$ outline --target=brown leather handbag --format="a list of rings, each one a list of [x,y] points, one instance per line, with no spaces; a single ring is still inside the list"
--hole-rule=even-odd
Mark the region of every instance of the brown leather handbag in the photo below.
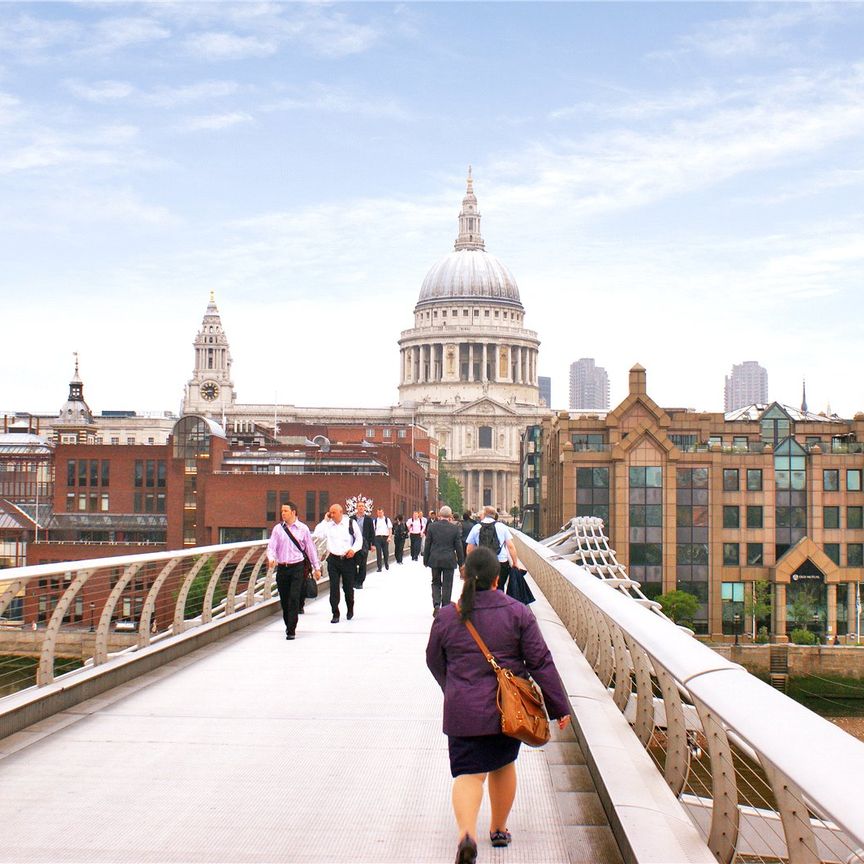
[[[534,682],[516,675],[509,669],[500,666],[485,644],[471,621],[464,621],[466,626],[495,672],[498,680],[497,705],[501,715],[501,730],[503,734],[516,738],[529,746],[540,747],[550,740],[550,731],[541,694]]]

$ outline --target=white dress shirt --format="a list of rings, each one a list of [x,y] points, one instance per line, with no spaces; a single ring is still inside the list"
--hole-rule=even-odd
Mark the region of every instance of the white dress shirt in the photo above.
[[[349,530],[350,522],[348,515],[344,515],[339,523],[332,520],[316,527],[316,535],[324,537],[329,555],[342,557],[350,550],[357,552],[362,549],[362,535],[359,528],[355,526],[353,541]]]

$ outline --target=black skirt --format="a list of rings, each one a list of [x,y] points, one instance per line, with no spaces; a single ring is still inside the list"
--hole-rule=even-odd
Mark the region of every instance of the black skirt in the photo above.
[[[494,771],[517,759],[521,743],[518,739],[499,733],[490,735],[472,736],[448,736],[448,745],[452,777],[468,774],[479,774]]]

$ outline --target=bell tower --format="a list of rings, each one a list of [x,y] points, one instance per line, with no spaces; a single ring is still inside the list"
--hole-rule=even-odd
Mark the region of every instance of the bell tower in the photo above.
[[[212,292],[201,326],[194,342],[195,360],[192,376],[186,386],[182,409],[183,414],[199,414],[221,418],[222,414],[233,406],[236,396],[230,373],[232,361],[227,337],[222,327],[221,318]]]

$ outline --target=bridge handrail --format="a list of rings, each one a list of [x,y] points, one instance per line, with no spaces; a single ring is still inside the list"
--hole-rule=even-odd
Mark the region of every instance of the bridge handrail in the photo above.
[[[652,674],[663,693],[669,733],[666,777],[676,794],[682,794],[689,768],[687,729],[693,719],[685,719],[681,696],[695,707],[714,766],[728,762],[729,771],[712,772],[713,804],[709,845],[720,862],[734,859],[740,816],[729,742],[741,741],[756,755],[776,797],[791,861],[818,861],[810,818],[801,816],[809,810],[843,829],[854,842],[845,846],[851,862],[864,846],[864,810],[860,803],[861,782],[864,777],[864,744],[727,660],[673,624],[594,577],[588,571],[521,533],[515,532],[518,553],[606,686],[614,685],[614,698],[620,710],[636,708],[634,730],[647,747],[654,732],[655,696]],[[636,678],[636,694],[632,692],[631,679]]]

